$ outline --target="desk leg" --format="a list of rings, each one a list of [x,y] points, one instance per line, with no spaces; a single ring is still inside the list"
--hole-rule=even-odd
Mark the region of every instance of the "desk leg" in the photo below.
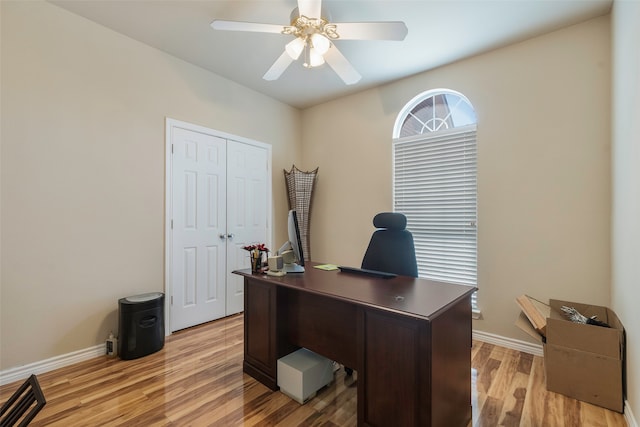
[[[431,341],[432,349],[431,360],[432,378],[431,382],[432,404],[431,420],[433,425],[467,426],[472,418],[471,393],[471,350],[472,334],[471,302],[470,297],[449,307],[446,311],[431,321],[432,332]]]
[[[298,347],[290,344],[287,334],[289,321],[286,317],[287,313],[286,308],[289,304],[287,292],[270,283],[251,278],[245,277],[244,286],[244,352],[243,371],[257,380],[272,390],[278,390],[277,381],[277,360],[282,357],[298,349]]]
[[[470,300],[466,299],[446,308],[431,321],[372,309],[360,309],[358,322],[358,426],[467,426],[471,418],[471,315]]]
[[[359,343],[360,351],[360,368],[358,372],[358,425],[371,426],[409,426],[428,425],[420,422],[420,411],[430,406],[430,399],[421,399],[421,389],[430,382],[429,369],[422,369],[429,358],[423,359],[420,351],[429,333],[427,328],[428,323],[380,311],[367,309],[363,310],[360,323],[363,334]]]
[[[273,390],[277,390],[277,355],[275,350],[277,345],[276,334],[276,321],[277,309],[276,300],[277,296],[275,287],[270,284],[245,278],[244,285],[244,353],[243,371]]]

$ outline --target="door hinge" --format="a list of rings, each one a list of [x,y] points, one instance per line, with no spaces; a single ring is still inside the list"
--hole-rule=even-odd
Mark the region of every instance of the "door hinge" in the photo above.
[[[171,147],[171,154],[175,153],[174,152],[174,145],[172,142]]]
[[[170,301],[170,305],[173,305],[173,296],[171,296]]]
[[[172,230],[173,228],[173,219],[171,219],[171,223],[170,226]]]

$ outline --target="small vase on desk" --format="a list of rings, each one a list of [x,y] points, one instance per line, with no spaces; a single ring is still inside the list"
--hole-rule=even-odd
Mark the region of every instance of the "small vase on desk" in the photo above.
[[[264,252],[262,251],[256,251],[251,253],[251,259],[250,257],[251,267],[252,273],[262,273],[263,261],[263,256]]]
[[[269,249],[262,243],[258,244],[254,244],[242,247],[249,252],[249,256],[251,268],[252,273],[257,274],[264,273],[263,268],[266,264],[266,259],[264,259],[264,254],[266,253],[268,258]]]

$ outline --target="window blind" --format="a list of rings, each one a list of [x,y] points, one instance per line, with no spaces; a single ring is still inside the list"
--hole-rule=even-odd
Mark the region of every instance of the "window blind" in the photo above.
[[[477,173],[476,124],[440,132],[436,132],[395,140],[393,145],[394,157],[394,210],[406,214],[408,229],[413,233],[420,277],[457,284],[477,286]],[[477,310],[475,293],[472,298],[473,309]]]

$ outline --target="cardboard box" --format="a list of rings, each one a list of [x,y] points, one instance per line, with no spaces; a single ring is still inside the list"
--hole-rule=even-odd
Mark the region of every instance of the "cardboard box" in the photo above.
[[[624,378],[625,332],[622,324],[614,312],[605,307],[558,300],[549,300],[550,312],[546,325],[546,343],[544,343],[544,355],[547,389],[583,401],[622,413],[624,402]],[[571,322],[561,310],[562,306],[573,307],[586,317],[597,316],[597,320],[605,322],[612,328]],[[524,321],[521,317],[515,324],[522,327]],[[529,324],[529,334],[532,328]]]
[[[542,338],[544,342],[546,336],[546,323],[547,319],[550,315],[550,308],[548,304],[545,304],[527,295],[522,295],[516,298],[516,302],[521,309],[520,318],[516,321],[516,325],[536,339]]]

